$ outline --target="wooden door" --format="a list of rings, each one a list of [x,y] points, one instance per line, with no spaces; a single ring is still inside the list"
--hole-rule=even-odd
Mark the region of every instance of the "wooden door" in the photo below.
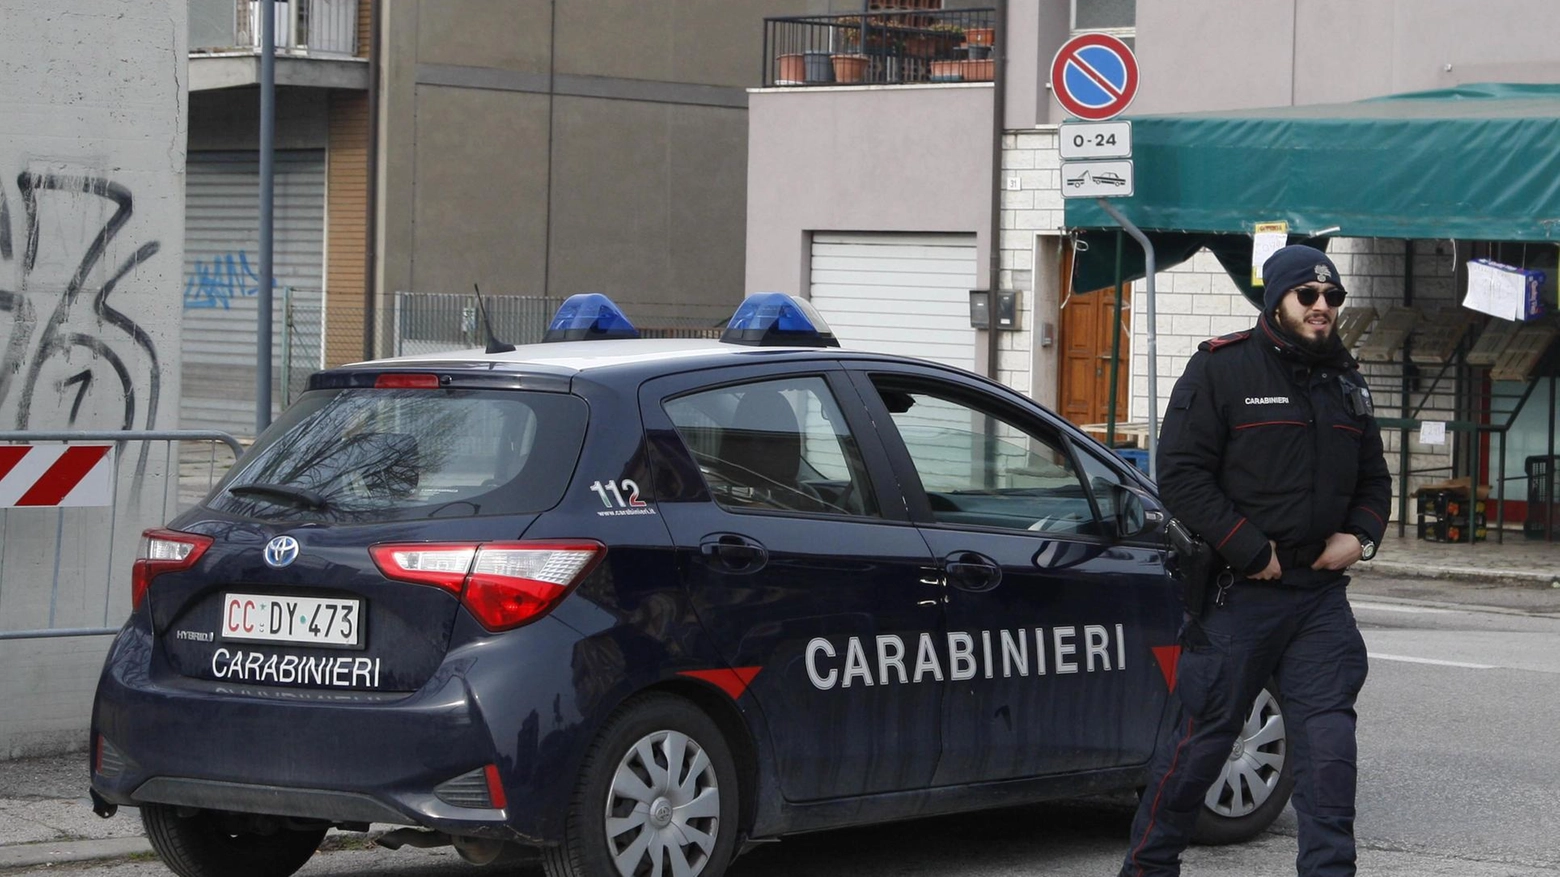
[[[1074,424],[1100,424],[1108,421],[1110,397],[1110,365],[1113,343],[1111,330],[1114,311],[1114,289],[1110,288],[1073,295],[1071,288],[1071,252],[1067,249],[1061,261],[1063,300],[1059,332],[1060,362],[1058,394],[1060,413]],[[1122,329],[1117,391],[1116,419],[1119,424],[1127,419],[1131,364],[1130,345],[1130,284],[1125,284],[1123,291]]]

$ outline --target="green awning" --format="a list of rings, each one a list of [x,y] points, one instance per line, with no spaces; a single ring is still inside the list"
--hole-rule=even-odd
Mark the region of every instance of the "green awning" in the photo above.
[[[1480,84],[1338,104],[1171,115],[1132,117],[1135,196],[1113,200],[1116,207],[1143,230],[1154,233],[1174,232],[1182,250],[1189,235],[1199,235],[1237,261],[1241,238],[1249,271],[1251,230],[1256,222],[1287,220],[1294,240],[1320,234],[1407,239],[1451,238],[1496,241],[1560,241],[1560,84]],[[1095,246],[1077,261],[1075,289],[1093,289],[1113,282],[1113,246]],[[1065,202],[1065,224],[1074,229],[1115,229],[1115,224],[1092,200],[1076,199]],[[1127,255],[1138,249],[1129,239]]]

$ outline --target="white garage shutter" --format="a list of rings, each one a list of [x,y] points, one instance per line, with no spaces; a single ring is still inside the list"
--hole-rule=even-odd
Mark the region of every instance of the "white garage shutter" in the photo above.
[[[974,370],[975,332],[969,325],[969,292],[976,284],[976,250],[974,234],[818,233],[813,234],[811,253],[810,297],[844,347],[916,357]]]
[[[219,429],[243,436],[253,435],[255,418],[256,304],[259,289],[258,152],[199,152],[188,154],[186,178],[186,239],[184,277],[180,427],[195,429]],[[325,153],[321,150],[280,150],[275,153],[274,233],[273,396],[279,403],[283,395],[281,368],[284,356],[283,287],[291,287],[295,320],[319,321],[323,297],[325,177]],[[318,328],[293,334],[292,364],[318,367]]]

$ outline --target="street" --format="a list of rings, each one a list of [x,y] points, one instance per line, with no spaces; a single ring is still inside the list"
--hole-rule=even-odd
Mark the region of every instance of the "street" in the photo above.
[[[1353,603],[1372,655],[1371,674],[1359,705],[1361,762],[1358,831],[1362,874],[1519,877],[1560,872],[1560,759],[1554,758],[1555,728],[1560,724],[1560,619],[1553,593],[1531,589],[1502,589],[1483,593],[1465,586],[1443,585],[1433,594],[1424,583],[1378,578],[1356,584]],[[823,875],[1113,875],[1131,816],[1133,801],[1117,798],[1074,801],[802,836],[760,846],[734,863],[732,877],[775,877],[800,873]],[[388,851],[373,847],[362,834],[334,835],[300,875],[405,875],[409,877],[476,873],[449,849]],[[1266,836],[1243,846],[1192,848],[1185,872],[1210,877],[1253,877],[1293,874],[1295,820],[1288,811]],[[67,864],[8,872],[8,876],[72,873],[125,877],[168,873],[155,859]],[[1457,606],[1448,599],[1478,599],[1490,606]],[[1413,602],[1389,595],[1407,590],[1424,593]],[[540,873],[520,866],[511,873]],[[116,819],[136,819],[131,810]]]

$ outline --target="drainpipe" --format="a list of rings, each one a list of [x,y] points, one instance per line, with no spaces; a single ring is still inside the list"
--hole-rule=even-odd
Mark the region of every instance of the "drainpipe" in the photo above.
[[[261,0],[259,159],[259,281],[257,318],[255,435],[262,433],[271,423],[272,370],[273,244],[275,106],[275,0]]]
[[[377,190],[380,108],[381,22],[383,0],[363,0],[371,4],[370,13],[368,121],[366,217],[364,309],[363,314],[363,359],[372,359],[376,357],[377,287]]]
[[[996,6],[992,52],[993,64],[993,94],[992,165],[989,272],[988,281],[988,344],[986,370],[989,378],[994,381],[998,380],[999,329],[997,323],[997,294],[1000,287],[1001,239],[1001,193],[1003,189],[1003,149],[1005,102],[1006,27],[1008,4],[1007,0],[997,0]]]

